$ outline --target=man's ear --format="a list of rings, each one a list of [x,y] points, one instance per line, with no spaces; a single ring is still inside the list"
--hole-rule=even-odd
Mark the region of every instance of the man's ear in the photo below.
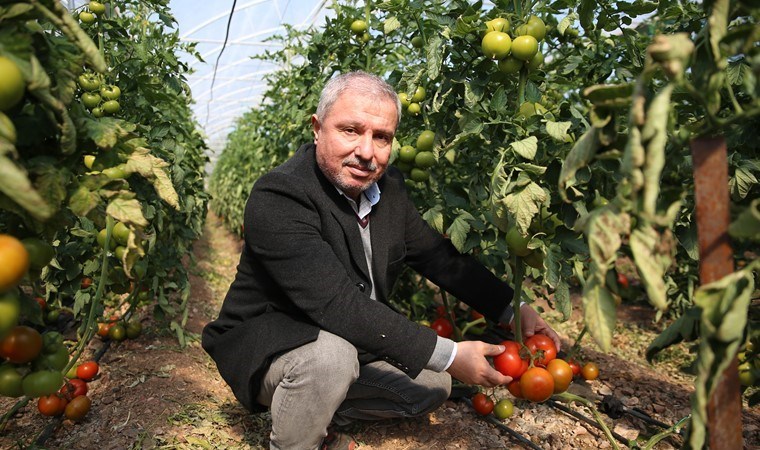
[[[314,135],[314,141],[315,145],[318,142],[318,138],[319,132],[321,129],[321,125],[318,118],[316,114],[313,114],[311,117],[312,130]]]

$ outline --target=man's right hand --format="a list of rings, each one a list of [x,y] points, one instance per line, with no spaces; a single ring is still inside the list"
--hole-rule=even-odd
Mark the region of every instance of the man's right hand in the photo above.
[[[480,341],[465,341],[457,343],[457,352],[454,360],[451,365],[447,370],[452,377],[464,383],[469,384],[481,385],[487,387],[493,387],[501,385],[505,385],[512,381],[511,377],[503,375],[492,367],[485,356],[496,356],[504,351],[504,346],[491,344]]]

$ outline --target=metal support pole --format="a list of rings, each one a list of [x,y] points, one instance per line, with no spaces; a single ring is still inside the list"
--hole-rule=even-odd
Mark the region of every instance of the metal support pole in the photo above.
[[[733,254],[728,233],[728,227],[730,222],[727,151],[725,139],[721,137],[703,137],[691,141],[690,145],[693,161],[696,214],[700,259],[699,271],[701,284],[706,284],[718,280],[734,271]],[[708,402],[708,425],[709,445],[712,450],[734,450],[743,448],[741,405],[741,397],[736,358],[721,376],[717,383],[715,390]]]

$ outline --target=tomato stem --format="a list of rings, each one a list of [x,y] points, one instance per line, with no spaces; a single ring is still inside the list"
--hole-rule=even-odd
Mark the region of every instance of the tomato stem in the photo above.
[[[7,423],[10,419],[14,415],[22,408],[25,407],[31,398],[27,396],[25,396],[17,402],[6,414],[4,414],[0,420],[0,431],[4,430]]]
[[[462,340],[463,333],[456,325],[455,318],[452,312],[452,308],[448,300],[446,292],[442,289],[440,289],[440,292],[445,309],[447,318],[451,324],[453,329],[455,339],[457,342]]]
[[[678,434],[683,426],[687,425],[691,419],[691,413],[685,417],[681,419],[675,424],[669,428],[655,435],[650,438],[642,449],[643,450],[649,450],[653,448],[658,442],[667,437],[674,434]]]
[[[525,94],[527,82],[528,74],[528,67],[524,66],[520,69],[518,87],[518,103],[517,107],[519,108],[525,101]]]
[[[369,48],[368,42],[364,44],[364,49],[366,57],[365,70],[367,72],[371,72],[371,68],[372,54]],[[369,27],[371,16],[371,0],[367,0],[365,3],[365,20],[368,25],[367,34],[369,31]]]
[[[486,323],[485,318],[481,317],[477,319],[466,323],[466,325],[462,328],[461,333],[462,337],[466,334],[468,330],[477,326],[481,324],[485,324]]]

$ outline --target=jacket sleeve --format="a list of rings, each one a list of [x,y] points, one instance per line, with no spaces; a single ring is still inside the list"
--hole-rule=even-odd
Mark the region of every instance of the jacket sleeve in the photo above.
[[[246,212],[246,241],[254,257],[258,259],[273,281],[285,294],[293,306],[321,328],[344,338],[359,348],[383,358],[413,377],[422,370],[432,354],[437,338],[433,330],[410,321],[384,304],[371,299],[357,288],[347,269],[337,256],[330,243],[325,240],[323,226],[333,218],[322,217],[325,211],[320,210],[295,176],[280,172],[273,172],[259,179],[254,187]]]

